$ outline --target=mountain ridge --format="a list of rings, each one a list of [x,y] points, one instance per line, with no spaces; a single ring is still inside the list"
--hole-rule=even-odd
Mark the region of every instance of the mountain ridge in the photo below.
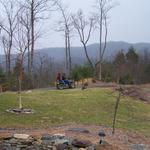
[[[123,49],[126,53],[130,46],[132,46],[136,49],[137,53],[143,54],[146,49],[150,54],[150,43],[145,42],[131,43],[126,42],[122,41],[110,41],[106,43],[108,44],[107,45],[106,50],[104,57],[106,59],[113,59],[117,52]],[[63,47],[51,47],[47,48],[37,49],[35,52],[35,56],[37,55],[41,56],[45,56],[53,58],[55,62],[59,61],[64,61],[65,59],[65,48]],[[83,47],[81,46],[74,47],[76,46],[72,47],[71,48],[71,54],[73,63],[82,63],[86,61],[86,59]],[[94,59],[98,59],[99,53],[99,45],[98,43],[95,43],[88,45],[87,48],[90,58],[94,60]],[[5,55],[0,55],[0,63],[5,59],[4,56]],[[104,47],[104,42],[103,45]]]
[[[129,47],[133,46],[137,51],[138,53],[142,53],[142,51],[147,50],[150,52],[150,43],[143,42],[135,43],[130,43],[122,41],[110,41],[106,43],[108,44],[107,45],[105,55],[104,57],[106,58],[114,56],[118,51],[122,49],[126,52],[129,48]],[[59,59],[65,57],[65,48],[63,47],[51,47],[49,48],[39,49],[35,52],[44,52],[50,56],[55,58],[57,60],[56,56]],[[98,52],[99,46],[99,44],[98,43],[95,43],[88,45],[87,48],[89,55],[91,58],[96,59],[98,55],[99,51]],[[72,57],[76,57],[85,58],[86,60],[84,50],[81,45],[81,47],[77,46],[78,47],[71,47],[71,51]],[[60,53],[60,57],[59,55]]]

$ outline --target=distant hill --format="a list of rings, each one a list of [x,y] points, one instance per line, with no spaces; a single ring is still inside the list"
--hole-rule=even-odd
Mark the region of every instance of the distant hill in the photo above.
[[[107,45],[105,55],[104,57],[108,59],[112,58],[118,51],[122,49],[123,49],[126,53],[129,48],[129,47],[133,46],[137,51],[139,53],[143,53],[144,50],[148,50],[150,53],[150,43],[138,43],[132,44],[134,43],[120,42],[108,42]],[[36,52],[41,54],[42,55],[46,55],[51,57],[55,59],[53,60],[59,61],[64,59],[65,57],[65,49],[63,48],[44,48],[36,51]],[[72,47],[71,50],[71,54],[73,61],[73,62],[78,63],[85,61],[86,59],[84,51],[82,47]],[[98,48],[99,50],[99,44],[95,43],[96,44],[92,44],[87,47],[88,51],[89,54],[92,59],[94,59],[98,58],[99,53]]]
[[[143,50],[148,50],[150,53],[150,43],[134,43],[121,42],[123,41],[115,42],[111,41],[107,43],[107,45],[105,55],[104,57],[108,59],[113,58],[118,51],[122,49],[126,52],[129,48],[129,47],[133,46],[137,51],[138,53],[142,53],[145,51]],[[65,58],[65,49],[62,47],[58,48],[56,47],[53,47],[49,48],[45,48],[36,50],[36,54],[43,55],[45,55],[52,58],[56,61],[63,61]],[[73,62],[74,63],[82,63],[86,61],[86,59],[84,51],[82,47],[72,47],[71,50],[71,54]],[[99,44],[95,43],[97,44],[92,44],[87,47],[88,48],[88,52],[91,58],[94,59],[98,58],[98,52]],[[4,56],[0,55],[0,61],[1,63],[3,59],[4,61]]]

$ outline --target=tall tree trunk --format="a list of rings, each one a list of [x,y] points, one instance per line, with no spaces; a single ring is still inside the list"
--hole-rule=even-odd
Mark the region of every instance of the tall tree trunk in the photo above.
[[[8,58],[8,75],[10,75],[11,71],[11,56],[9,55],[11,55],[9,51]]]
[[[33,74],[33,68],[34,54],[34,44],[35,40],[34,33],[34,20],[35,22],[34,13],[34,0],[32,0],[31,7],[31,54],[29,55],[31,55],[30,59],[31,57],[30,61],[31,65],[30,63],[30,73],[31,83],[32,89],[34,87]]]
[[[66,61],[66,71],[68,72],[69,65],[68,64],[68,39],[67,32],[65,32],[65,55],[66,59],[65,57]]]
[[[70,36],[68,32],[68,48],[69,62],[69,76],[71,76],[72,70],[72,65],[71,52],[70,40]]]
[[[10,76],[11,70],[11,56],[12,42],[13,34],[11,32],[9,43],[8,56],[8,73]]]
[[[7,77],[8,75],[8,56],[6,52],[5,55],[5,65],[6,69],[5,69]]]
[[[91,60],[89,57],[87,50],[86,44],[84,43],[82,43],[83,45],[86,56],[87,59],[90,66],[92,70],[93,73],[95,69]]]
[[[28,29],[27,34],[27,40],[28,38],[27,42],[28,56],[28,74],[30,74],[31,63],[31,59],[30,46],[30,30],[28,28],[27,31]]]
[[[102,62],[100,60],[99,67],[99,79],[101,82],[102,78]]]
[[[102,80],[102,37],[103,31],[102,33],[103,27],[101,26],[103,26],[102,22],[103,20],[102,16],[103,18],[103,11],[101,7],[101,15],[99,25],[100,23],[100,37],[99,41],[100,39],[99,52],[99,78],[98,76],[99,80]],[[101,0],[101,4],[102,2],[102,0]]]
[[[19,84],[19,108],[22,109],[22,94],[21,96],[22,92],[22,87],[23,73],[23,58],[22,53],[20,57],[20,61],[19,74],[18,80]]]
[[[21,77],[18,78],[19,86],[19,109],[22,109],[22,97],[21,96],[22,88],[21,84],[22,85]]]

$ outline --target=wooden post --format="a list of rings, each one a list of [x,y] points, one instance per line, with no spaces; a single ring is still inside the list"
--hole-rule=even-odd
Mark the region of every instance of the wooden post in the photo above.
[[[0,84],[0,93],[2,93],[3,92],[2,87]]]

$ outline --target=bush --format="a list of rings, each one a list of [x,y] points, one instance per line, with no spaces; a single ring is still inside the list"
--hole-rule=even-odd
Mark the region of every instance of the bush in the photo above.
[[[134,84],[133,79],[130,74],[128,74],[120,78],[119,83],[122,84]]]
[[[79,66],[81,65],[77,65],[73,68],[72,73],[72,78],[76,81],[78,81],[84,78],[88,78],[92,76],[92,68],[91,70],[90,66],[86,65],[83,65]]]

